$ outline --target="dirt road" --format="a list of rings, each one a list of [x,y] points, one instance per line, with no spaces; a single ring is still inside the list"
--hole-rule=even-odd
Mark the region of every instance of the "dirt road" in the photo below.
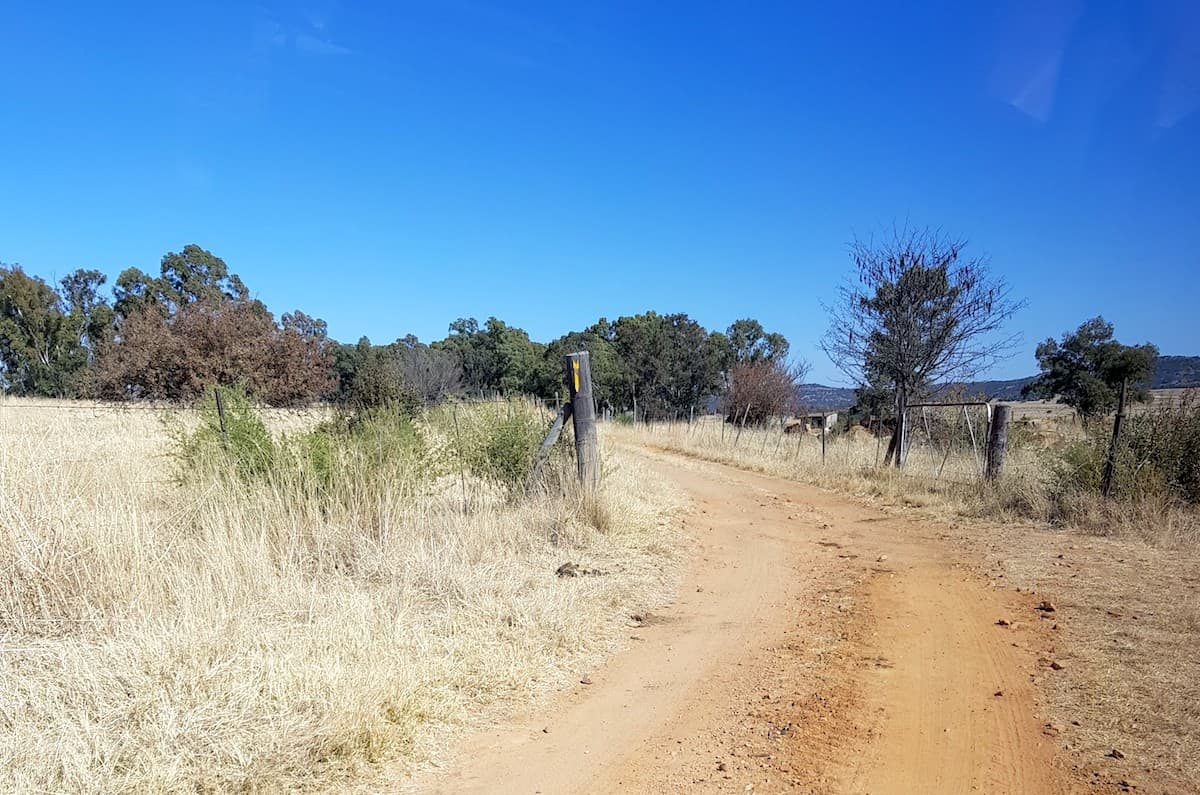
[[[422,791],[499,793],[644,792],[1050,793],[1079,791],[1054,756],[1055,730],[1038,721],[1030,681],[1052,652],[1053,634],[1033,609],[1032,597],[990,587],[933,529],[807,486],[662,454],[646,453],[656,469],[690,495],[694,507],[685,524],[694,545],[677,601],[662,613],[631,619],[629,646],[600,670],[580,673],[583,682],[551,703],[466,742],[457,767],[421,783]]]

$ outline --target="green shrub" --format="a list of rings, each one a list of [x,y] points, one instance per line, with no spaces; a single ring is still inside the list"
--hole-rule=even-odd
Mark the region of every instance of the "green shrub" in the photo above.
[[[443,407],[428,414],[429,421],[447,441],[446,471],[457,471],[460,467],[476,478],[505,489],[513,496],[522,493],[533,468],[538,450],[551,422],[549,414],[535,402],[514,399],[497,403],[457,404]],[[566,444],[564,433],[552,454],[557,454]]]
[[[370,412],[379,410],[398,411],[411,419],[419,413],[422,402],[415,392],[405,385],[398,361],[387,357],[373,348],[361,364],[350,383],[346,403],[354,412]]]
[[[471,463],[472,471],[478,476],[512,489],[522,486],[532,469],[540,441],[538,428],[529,421],[529,417],[518,414],[498,420],[483,436],[482,445],[477,449],[478,454]]]
[[[1200,405],[1194,397],[1187,397],[1179,405],[1136,413],[1127,417],[1113,465],[1113,488],[1115,497],[1128,500],[1165,499],[1200,505]],[[1111,425],[1097,424],[1086,439],[1066,447],[1051,466],[1056,494],[1074,494],[1100,491],[1111,438]]]
[[[406,411],[396,408],[377,408],[350,413],[340,413],[307,433],[286,437],[279,443],[286,455],[281,455],[276,475],[280,478],[299,477],[305,488],[327,499],[340,500],[351,494],[377,493],[386,490],[394,494],[410,494],[427,481],[432,470],[425,443]]]
[[[1134,415],[1129,418],[1122,442],[1122,451],[1135,478],[1142,482],[1151,482],[1171,496],[1192,504],[1200,504],[1200,403],[1194,391],[1183,397],[1179,404]]]
[[[215,389],[206,390],[205,397],[198,406],[199,426],[190,432],[180,425],[170,430],[175,443],[174,454],[180,480],[189,480],[201,471],[212,471],[219,475],[232,475],[246,480],[264,475],[272,468],[277,451],[269,431],[256,414],[244,387],[219,387],[224,414],[224,432],[218,408]]]

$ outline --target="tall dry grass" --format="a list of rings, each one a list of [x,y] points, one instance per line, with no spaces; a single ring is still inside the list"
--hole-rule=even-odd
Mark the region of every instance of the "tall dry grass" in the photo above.
[[[901,472],[883,465],[889,437],[877,438],[864,430],[827,437],[825,447],[816,433],[784,434],[778,426],[738,428],[713,416],[692,423],[682,422],[629,425],[613,423],[606,430],[618,442],[642,444],[858,495],[900,504],[919,505],[941,504],[965,511],[981,496],[980,459],[967,447],[953,450],[948,457],[941,451],[917,446],[911,450],[907,468]],[[1036,453],[1018,450],[1008,458],[1006,485],[1014,494],[1025,487],[1035,492],[1044,474]]]
[[[886,504],[910,506],[967,517],[1040,522],[1079,529],[1098,535],[1128,535],[1158,546],[1194,546],[1200,539],[1200,513],[1160,493],[1138,494],[1136,499],[1105,500],[1092,490],[1064,489],[1063,453],[1017,434],[1007,453],[1003,477],[991,484],[982,480],[982,438],[973,449],[964,429],[949,449],[927,444],[914,444],[904,471],[882,465],[889,437],[878,438],[862,429],[826,438],[824,452],[818,434],[784,434],[778,426],[738,428],[713,416],[691,423],[677,422],[630,425],[613,422],[606,430],[616,442],[645,445],[812,484]]]
[[[339,788],[343,783],[434,760],[454,732],[559,684],[597,662],[617,645],[627,615],[664,601],[672,589],[674,545],[668,513],[674,500],[646,471],[622,456],[606,453],[604,488],[591,505],[555,488],[521,499],[464,471],[441,472],[420,488],[405,488],[403,465],[388,474],[397,487],[390,490],[375,472],[337,470],[338,500],[284,478],[191,478],[182,486],[174,475],[169,436],[158,413],[85,406],[34,408],[26,401],[6,399],[0,410],[0,791],[205,791]],[[601,569],[605,576],[560,580],[554,570],[567,559]],[[274,430],[307,428],[322,418],[283,414],[267,419]],[[435,447],[448,436],[442,426],[425,429]]]

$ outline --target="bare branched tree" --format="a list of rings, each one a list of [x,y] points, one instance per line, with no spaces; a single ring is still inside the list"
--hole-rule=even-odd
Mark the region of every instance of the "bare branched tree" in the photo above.
[[[463,389],[463,372],[455,356],[449,351],[434,349],[414,340],[410,342],[402,340],[396,345],[402,382],[427,405],[435,404]]]
[[[884,386],[893,392],[897,415],[896,431],[888,454],[899,468],[905,461],[903,417],[908,403],[928,393],[933,385],[973,378],[1010,354],[1018,337],[1002,334],[1002,326],[1025,302],[1014,300],[1004,279],[990,276],[987,256],[965,257],[965,241],[949,238],[934,230],[894,229],[890,238],[880,242],[856,239],[849,248],[856,275],[840,288],[837,302],[825,307],[831,322],[821,346],[835,365],[860,385]]]
[[[798,408],[797,385],[803,381],[809,369],[809,364],[802,360],[791,364],[778,360],[773,361],[761,360],[737,365],[730,372],[730,387],[725,398],[727,421],[755,425],[762,425],[782,416],[791,416]]]

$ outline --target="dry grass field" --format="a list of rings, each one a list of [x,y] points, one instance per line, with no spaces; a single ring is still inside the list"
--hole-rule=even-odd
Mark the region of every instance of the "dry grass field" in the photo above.
[[[907,469],[902,472],[879,465],[886,452],[888,437],[879,439],[861,427],[828,440],[823,452],[821,440],[815,433],[782,434],[778,427],[738,429],[713,416],[689,425],[685,422],[640,425],[635,428],[619,424],[609,426],[613,438],[792,479],[877,500],[906,505],[938,505],[955,512],[970,513],[996,510],[1000,504],[1022,504],[1044,500],[1046,474],[1040,451],[1032,447],[1011,451],[1006,462],[1007,475],[1001,495],[980,488],[981,461],[967,445],[949,455],[913,444]]]
[[[978,450],[973,450],[964,428],[960,429],[950,452],[914,441],[905,471],[881,466],[888,442],[859,427],[829,439],[824,450],[816,433],[782,434],[777,427],[737,429],[712,416],[690,424],[685,422],[657,423],[632,427],[617,423],[609,425],[613,438],[783,477],[890,504],[933,508],[945,515],[1026,522],[1031,520],[1081,530],[1092,534],[1136,537],[1158,547],[1196,548],[1200,541],[1200,514],[1152,494],[1138,501],[1108,503],[1093,495],[1057,495],[1053,474],[1062,444],[1078,437],[1081,432],[1074,426],[1064,432],[1015,423],[1010,429],[1010,445],[1005,462],[1005,476],[999,483],[985,487],[982,481],[982,438],[977,437]]]
[[[595,505],[555,492],[518,500],[457,471],[419,489],[407,488],[398,469],[395,487],[364,488],[355,471],[338,472],[334,487],[345,491],[334,504],[275,481],[240,486],[218,477],[177,484],[168,432],[160,412],[5,398],[0,409],[0,792],[77,792],[337,789],[350,778],[369,782],[385,762],[393,775],[435,760],[453,733],[577,677],[619,645],[626,616],[664,601],[675,577],[670,495],[638,465],[618,455],[607,456],[605,485]],[[319,417],[277,411],[266,419],[276,433],[310,427]],[[558,578],[555,569],[567,560],[600,569],[604,576]]]

